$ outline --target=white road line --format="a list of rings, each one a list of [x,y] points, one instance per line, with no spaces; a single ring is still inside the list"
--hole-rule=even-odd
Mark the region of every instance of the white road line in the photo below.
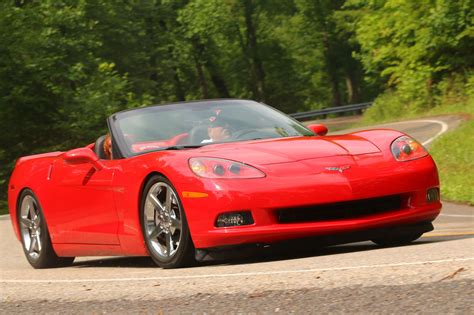
[[[338,271],[375,268],[397,267],[430,264],[439,264],[446,263],[470,261],[474,260],[474,256],[467,258],[459,258],[438,260],[384,264],[354,266],[327,268],[305,269],[259,272],[247,272],[237,273],[215,274],[190,275],[188,276],[172,276],[150,277],[118,278],[100,279],[56,279],[44,280],[40,279],[36,280],[32,279],[18,280],[20,279],[0,280],[0,283],[71,283],[94,282],[116,282],[139,281],[173,280],[182,280],[204,278],[246,277],[253,276],[290,274],[305,273],[310,273],[328,271]]]
[[[467,215],[451,214],[440,214],[440,216],[453,217],[457,217],[470,218],[474,218],[474,215]]]
[[[432,231],[427,233],[427,234],[431,233],[440,232],[451,232],[468,231],[473,231],[473,228],[458,228],[446,229],[442,229],[434,228],[436,229]]]
[[[390,123],[384,124],[380,126],[388,125],[399,124],[414,123],[418,122],[439,124],[441,126],[441,130],[436,134],[432,137],[422,142],[422,145],[425,146],[432,142],[434,140],[441,135],[447,131],[448,131],[449,127],[447,123],[443,121],[439,120],[413,120],[409,121],[405,121]]]
[[[3,214],[5,215],[0,215],[0,218],[9,217],[9,214]]]

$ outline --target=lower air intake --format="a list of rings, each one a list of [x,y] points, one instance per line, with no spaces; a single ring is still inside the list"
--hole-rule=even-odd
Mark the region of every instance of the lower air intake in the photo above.
[[[402,208],[404,198],[400,195],[392,195],[383,197],[350,201],[335,203],[317,205],[301,207],[281,209],[277,210],[277,218],[279,223],[294,223],[307,222],[330,221],[344,220],[363,217],[397,210]]]

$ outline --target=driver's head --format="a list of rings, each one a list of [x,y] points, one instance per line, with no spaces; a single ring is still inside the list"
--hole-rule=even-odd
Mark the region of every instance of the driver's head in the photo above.
[[[215,116],[210,117],[210,123],[208,129],[208,134],[212,142],[218,142],[223,141],[229,138],[230,138],[231,134],[230,132],[228,123],[223,119],[222,115],[220,115],[220,109],[216,114]]]

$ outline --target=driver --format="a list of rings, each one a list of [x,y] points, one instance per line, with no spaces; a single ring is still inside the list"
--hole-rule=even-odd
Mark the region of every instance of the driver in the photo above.
[[[231,134],[228,123],[224,121],[220,115],[219,116],[220,111],[215,114],[216,115],[209,118],[210,122],[210,124],[208,128],[208,133],[209,139],[205,139],[200,143],[205,143],[220,142],[224,141],[230,138]]]

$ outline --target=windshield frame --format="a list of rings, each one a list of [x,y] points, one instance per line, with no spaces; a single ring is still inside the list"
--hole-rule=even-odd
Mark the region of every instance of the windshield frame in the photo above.
[[[118,126],[118,121],[124,118],[149,112],[156,110],[156,107],[165,108],[188,106],[209,106],[209,103],[214,103],[219,104],[241,102],[249,104],[250,103],[254,103],[263,106],[284,116],[308,132],[308,135],[300,135],[303,136],[314,136],[313,132],[300,122],[288,115],[273,107],[263,103],[251,100],[239,99],[214,99],[210,100],[205,100],[181,102],[170,103],[153,105],[124,110],[113,114],[106,120],[112,137],[114,157],[119,159],[137,156],[153,152],[167,150],[167,147],[141,152],[133,152],[128,146]],[[249,139],[235,139],[231,141],[220,142],[202,143],[201,147],[212,144],[227,143],[233,143],[245,141],[249,141]],[[188,146],[194,149],[201,146]],[[287,138],[283,136],[274,139],[283,138]],[[171,146],[175,149],[176,149],[176,146]]]

